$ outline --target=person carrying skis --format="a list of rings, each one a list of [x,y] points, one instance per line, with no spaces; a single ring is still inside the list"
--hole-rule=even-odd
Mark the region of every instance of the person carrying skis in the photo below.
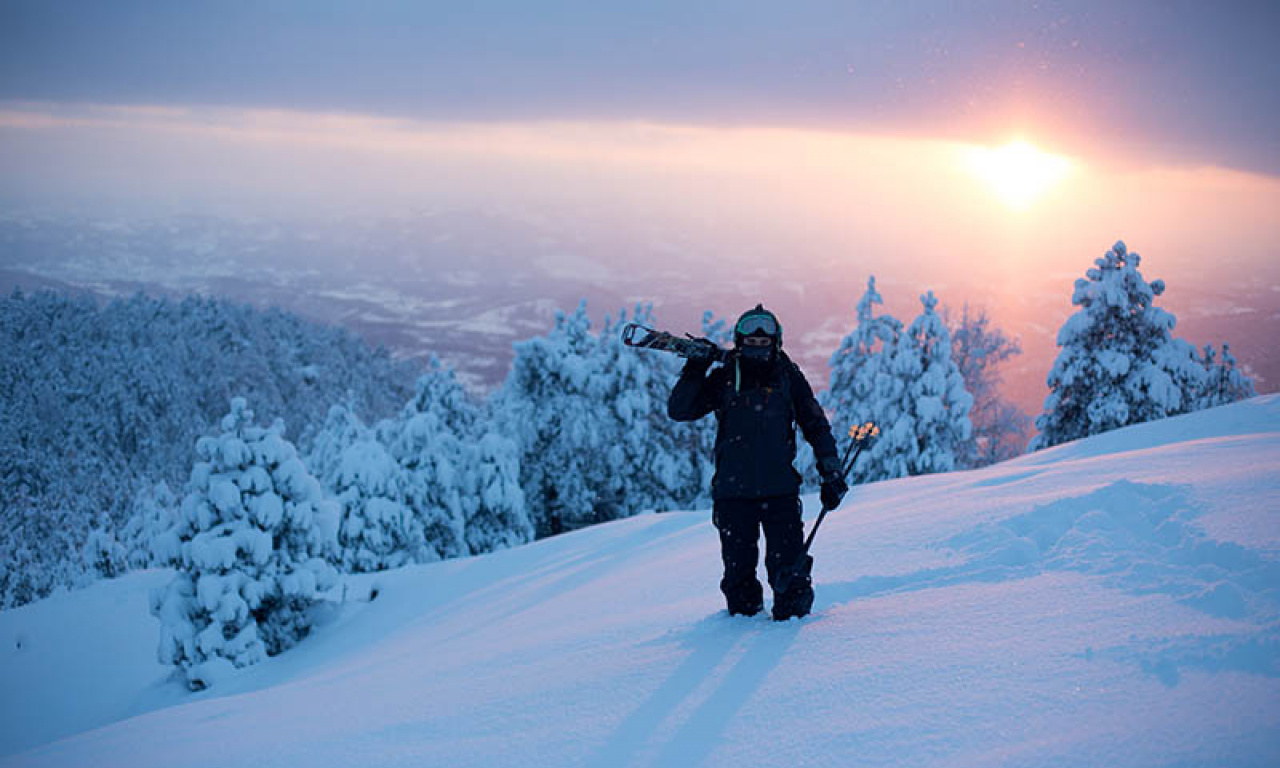
[[[802,372],[782,350],[782,328],[775,315],[759,305],[740,316],[734,328],[734,350],[725,364],[708,373],[711,359],[690,357],[671,392],[668,403],[668,416],[678,421],[693,421],[715,412],[718,424],[715,446],[715,472],[712,482],[713,522],[719,532],[724,573],[720,584],[730,615],[754,615],[763,609],[763,590],[756,576],[759,533],[763,527],[766,543],[765,563],[770,585],[774,589],[773,618],[780,621],[809,614],[815,596],[808,570],[791,579],[784,593],[778,594],[777,587],[782,570],[797,561],[804,547],[800,495],[801,477],[793,466],[796,450],[795,423],[813,448],[822,480],[820,496],[825,507],[835,508],[848,490],[842,475],[835,441],[828,421]]]

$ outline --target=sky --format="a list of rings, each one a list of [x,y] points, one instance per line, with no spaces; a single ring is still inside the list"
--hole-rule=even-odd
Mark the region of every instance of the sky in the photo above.
[[[1263,2],[650,2],[632,5],[591,2],[85,2],[6,0],[0,14],[0,205],[76,206],[146,214],[198,211],[280,216],[399,213],[435,208],[498,207],[615,222],[698,236],[690,244],[714,270],[775,269],[854,293],[872,271],[895,290],[887,305],[907,316],[924,288],[977,293],[1013,331],[1049,337],[1068,310],[1069,284],[1118,238],[1146,256],[1151,277],[1222,292],[1223,313],[1246,311],[1273,324],[1279,316],[1280,58],[1274,54],[1280,4]],[[1033,300],[1048,278],[1065,286],[1047,318]]]
[[[858,132],[984,140],[1020,124],[1062,143],[1120,142],[1147,159],[1186,160],[1275,173],[1280,170],[1280,139],[1272,129],[1280,110],[1280,63],[1270,47],[1280,21],[1280,7],[1268,2],[896,2],[768,2],[764,0],[611,4],[577,0],[542,2],[252,2],[198,3],[8,0],[0,11],[0,97],[8,100],[147,105],[193,105],[366,114],[452,121],[629,120],[684,123],[806,125]]]

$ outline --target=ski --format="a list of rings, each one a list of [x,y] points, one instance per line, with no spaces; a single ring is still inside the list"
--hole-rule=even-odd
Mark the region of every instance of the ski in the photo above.
[[[680,337],[668,332],[656,330],[636,323],[628,323],[622,329],[621,336],[624,344],[631,347],[651,349],[674,353],[682,357],[696,359],[705,359],[717,362],[727,362],[732,352],[720,347],[709,340],[697,338],[690,335]]]

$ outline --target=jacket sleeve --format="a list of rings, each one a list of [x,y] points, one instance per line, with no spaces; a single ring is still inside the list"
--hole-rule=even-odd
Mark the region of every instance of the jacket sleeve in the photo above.
[[[792,361],[790,365],[791,391],[796,418],[803,434],[812,447],[819,467],[825,477],[828,468],[838,467],[839,461],[836,444],[829,423],[808,382],[801,370]]]
[[[710,385],[716,378],[715,372],[708,376],[706,363],[691,359],[685,366],[671,392],[668,402],[668,416],[677,421],[693,421],[704,417],[714,409],[715,404],[713,395],[714,387]]]

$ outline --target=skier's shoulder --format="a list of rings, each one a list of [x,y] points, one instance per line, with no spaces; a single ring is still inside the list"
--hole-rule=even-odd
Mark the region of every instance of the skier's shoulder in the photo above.
[[[807,383],[807,379],[798,365],[789,357],[785,351],[778,350],[778,365],[786,376],[793,382],[797,380]]]
[[[788,382],[792,398],[803,397],[813,398],[813,392],[812,387],[800,367],[784,352],[779,351],[779,365],[782,369]]]

